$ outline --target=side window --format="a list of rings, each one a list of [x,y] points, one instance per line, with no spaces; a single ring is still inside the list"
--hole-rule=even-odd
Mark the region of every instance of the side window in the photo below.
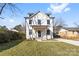
[[[29,20],[29,24],[32,24],[32,20]]]
[[[50,35],[50,30],[48,28],[47,33],[47,35]]]
[[[32,30],[30,28],[29,33],[29,35],[32,35]]]
[[[38,20],[38,24],[41,24],[41,20]]]
[[[50,20],[47,20],[47,24],[50,24]]]

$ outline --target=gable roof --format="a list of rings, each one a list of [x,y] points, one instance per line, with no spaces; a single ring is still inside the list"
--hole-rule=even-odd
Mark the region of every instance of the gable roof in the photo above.
[[[67,28],[68,27],[62,28],[67,30],[70,31],[79,31],[79,28],[71,27]]]
[[[33,14],[31,16],[27,17],[24,18],[31,18],[35,16],[36,15],[42,11],[39,11],[35,13],[27,13],[29,14]],[[51,13],[44,13],[50,18],[56,18],[54,17],[50,17],[47,15],[51,15]]]
[[[30,18],[31,18],[38,14],[40,11],[37,12],[29,17]]]
[[[27,18],[31,18],[40,12],[39,10],[37,13],[29,13],[27,14],[32,14],[32,15],[28,17],[23,17],[27,19]]]

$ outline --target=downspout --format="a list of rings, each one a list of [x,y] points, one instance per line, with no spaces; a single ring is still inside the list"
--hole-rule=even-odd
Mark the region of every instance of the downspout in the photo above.
[[[24,17],[25,19],[25,39],[27,39],[26,36],[26,17]]]
[[[52,32],[53,30],[52,36],[53,34],[52,40],[54,38],[54,34],[53,36],[54,30],[54,21],[55,17],[52,17],[52,22],[53,26],[52,24],[53,27]]]

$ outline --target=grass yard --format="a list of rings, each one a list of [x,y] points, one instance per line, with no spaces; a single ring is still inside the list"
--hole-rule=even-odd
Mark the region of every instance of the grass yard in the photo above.
[[[25,40],[23,41],[19,41],[15,42],[17,41],[7,44],[7,43],[2,45],[1,43],[0,48],[0,55],[3,56],[61,56],[59,55],[64,56],[64,55],[68,56],[71,55],[69,56],[75,55],[73,56],[78,55],[79,55],[79,47],[78,46],[74,46],[66,43],[60,42],[44,42],[30,41]],[[16,42],[17,44],[15,44]],[[17,43],[17,42],[18,42],[19,43]]]

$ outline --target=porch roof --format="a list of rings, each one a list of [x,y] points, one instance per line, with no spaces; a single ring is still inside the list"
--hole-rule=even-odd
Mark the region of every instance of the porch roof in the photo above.
[[[32,29],[33,27],[36,31],[40,30],[41,31],[45,31],[43,30],[47,29],[48,26],[46,25],[32,25]]]

